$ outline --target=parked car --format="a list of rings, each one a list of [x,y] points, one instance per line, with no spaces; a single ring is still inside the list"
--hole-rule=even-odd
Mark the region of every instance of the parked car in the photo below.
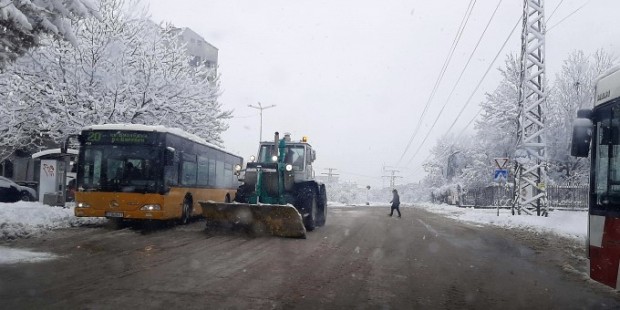
[[[37,194],[35,190],[31,188],[19,185],[13,181],[7,178],[0,176],[0,202],[16,202],[21,200],[26,201],[36,201]]]

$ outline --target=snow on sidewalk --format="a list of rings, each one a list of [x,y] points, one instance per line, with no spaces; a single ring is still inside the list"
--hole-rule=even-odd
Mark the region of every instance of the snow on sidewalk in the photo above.
[[[0,240],[23,238],[38,236],[46,232],[54,229],[65,228],[90,224],[104,223],[105,219],[93,218],[81,218],[75,217],[73,207],[65,208],[48,206],[37,202],[17,202],[15,203],[0,203]]]
[[[557,235],[583,241],[587,236],[587,212],[573,211],[552,211],[548,217],[543,217],[527,215],[512,215],[510,209],[500,209],[500,215],[497,216],[497,209],[486,209],[460,208],[456,206],[441,204],[422,203],[414,205],[431,212],[443,215],[447,217],[461,221],[479,224],[496,226],[504,228],[515,228],[533,231],[540,233],[553,233]]]
[[[58,258],[59,257],[51,253],[39,252],[34,252],[29,250],[23,249],[7,248],[9,247],[0,246],[0,264],[28,263],[45,261]]]

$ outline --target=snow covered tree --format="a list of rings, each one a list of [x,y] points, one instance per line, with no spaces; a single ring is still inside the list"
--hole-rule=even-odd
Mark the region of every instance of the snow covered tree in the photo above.
[[[75,43],[76,39],[72,32],[71,21],[83,17],[91,15],[98,16],[95,6],[88,0],[0,0],[0,72],[10,62],[15,60],[18,56],[22,55],[29,49],[38,46],[42,36],[53,35]]]
[[[584,108],[591,108],[594,101],[594,83],[596,78],[611,67],[613,63],[613,57],[601,49],[590,56],[585,55],[583,51],[573,51],[564,62],[561,70],[557,75],[548,99],[548,111],[546,117],[547,126],[548,156],[550,163],[549,176],[556,181],[586,183],[589,172],[589,160],[570,156],[572,128],[578,110]]]
[[[148,20],[146,13],[126,10],[126,4],[121,0],[102,0],[100,6],[101,18],[85,18],[74,26],[77,45],[44,37],[40,48],[28,52],[4,73],[0,75],[0,111],[0,147],[16,149],[32,145],[40,146],[52,142],[60,142],[69,134],[76,133],[84,126],[109,123],[134,123],[177,127],[198,135],[215,144],[222,144],[220,135],[227,127],[226,120],[232,112],[223,110],[219,101],[219,81],[213,70],[204,66],[192,67],[185,48],[178,38],[178,32],[170,25],[162,27]],[[13,94],[9,101],[27,106],[24,110],[12,107],[4,94]],[[4,133],[15,132],[15,127],[20,128],[19,137],[9,138]],[[21,122],[26,117],[29,122]],[[13,77],[18,80],[9,82]]]
[[[518,117],[519,110],[518,101],[520,82],[520,60],[514,55],[508,55],[505,61],[505,68],[499,69],[502,79],[496,89],[491,93],[486,93],[486,100],[481,103],[482,113],[480,119],[476,121],[475,126],[477,134],[485,149],[490,151],[489,155],[491,158],[496,157],[504,157],[511,158],[516,148],[517,139]]]

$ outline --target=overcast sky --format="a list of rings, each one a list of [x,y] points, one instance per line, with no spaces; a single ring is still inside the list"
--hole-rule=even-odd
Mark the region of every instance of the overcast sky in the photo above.
[[[430,95],[470,1],[466,0],[296,0],[261,1],[241,0],[149,0],[152,20],[171,22],[179,27],[190,27],[219,49],[219,69],[223,94],[220,99],[225,109],[234,110],[235,118],[229,121],[230,128],[223,136],[226,148],[246,158],[257,151],[260,121],[257,110],[249,108],[249,104],[277,105],[263,114],[263,140],[269,140],[274,131],[291,132],[295,140],[306,134],[317,151],[316,173],[321,175],[326,167],[336,168],[342,179],[356,181],[361,185],[382,186],[383,165],[394,167],[403,153]],[[423,177],[422,163],[437,138],[444,135],[469,97],[522,13],[522,0],[503,0],[491,25],[450,101],[448,96],[499,0],[477,0],[455,53],[416,137],[398,168],[402,177],[398,183],[418,181]],[[601,48],[620,56],[620,23],[617,16],[620,11],[620,0],[546,0],[545,4],[547,21],[547,75],[552,80],[570,51],[581,49],[589,53]],[[465,112],[457,121],[452,133],[462,132],[477,112],[484,93],[494,91],[499,78],[496,68],[502,65],[505,55],[520,51],[520,24]],[[421,144],[442,106],[447,102],[446,109],[425,143]],[[584,4],[584,8],[562,20]]]

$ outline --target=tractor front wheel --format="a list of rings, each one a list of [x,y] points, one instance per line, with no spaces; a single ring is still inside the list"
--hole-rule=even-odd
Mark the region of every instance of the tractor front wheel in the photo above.
[[[304,202],[305,206],[304,210],[308,213],[304,220],[304,225],[307,231],[312,231],[316,228],[318,219],[318,212],[317,199],[314,190],[310,190],[310,194],[305,197]]]

